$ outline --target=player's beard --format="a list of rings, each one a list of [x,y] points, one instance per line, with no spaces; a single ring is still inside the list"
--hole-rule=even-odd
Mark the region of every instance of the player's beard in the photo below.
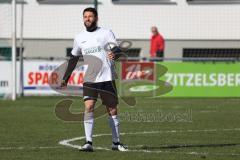
[[[85,26],[87,31],[92,32],[95,30],[96,30],[97,26],[97,21],[93,21],[90,26],[87,26],[85,22],[84,24]]]

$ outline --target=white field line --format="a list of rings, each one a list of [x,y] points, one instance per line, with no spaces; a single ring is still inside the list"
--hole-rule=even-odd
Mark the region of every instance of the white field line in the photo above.
[[[57,146],[48,146],[50,147],[43,146],[45,147],[41,146],[37,146],[39,147],[0,147],[0,151],[3,150],[28,150],[43,149],[54,149],[61,148],[63,147]]]
[[[221,132],[236,131],[240,131],[240,128],[235,128],[231,129],[213,129],[195,130],[177,130],[159,131],[147,131],[137,132],[121,133],[121,135],[131,135],[148,134],[167,133],[185,133],[190,132],[188,133],[205,132]],[[198,152],[183,152],[165,151],[158,150],[156,151],[152,151],[144,149],[137,149],[133,150],[129,150],[129,152],[136,152],[155,153],[165,153],[170,154],[168,153],[185,154],[192,155],[205,156],[209,155],[226,156],[240,156],[240,154],[232,154],[216,153]],[[81,146],[79,145],[69,143],[72,142],[79,140],[84,140],[85,138],[85,136],[80,136],[82,137],[78,137],[70,139],[63,140],[59,142],[59,144],[65,146],[77,149],[81,149]],[[105,136],[109,136],[112,134],[95,134],[97,135],[93,135],[93,137],[100,137]],[[94,147],[94,149],[99,150],[105,150],[109,151],[110,150],[109,148],[99,147]]]
[[[221,132],[236,131],[240,131],[240,128],[235,128],[231,129],[213,129],[195,130],[177,130],[159,131],[149,131],[137,132],[121,133],[121,135],[131,135],[148,134],[167,133],[177,133],[196,132]],[[3,150],[26,150],[45,149],[52,149],[63,148],[60,146],[39,146],[33,147],[23,146],[21,147],[0,147],[0,151]],[[196,155],[207,155],[210,153],[191,152],[181,152],[163,151],[160,150],[156,151],[152,151],[144,149],[140,149],[142,150],[128,150],[131,152],[136,152],[155,153],[178,153]],[[79,149],[81,148],[81,146],[69,143],[79,140],[84,140],[85,138],[85,136],[81,136],[83,137],[78,137],[70,139],[63,140],[58,143],[64,146],[67,146],[72,148]],[[225,155],[236,156],[240,156],[240,154],[228,154],[220,153],[212,154],[211,152],[211,155]],[[112,134],[96,134],[98,135],[93,135],[93,137],[100,137],[105,136],[109,136]],[[94,149],[99,150],[110,150],[112,149],[101,147],[94,147]]]

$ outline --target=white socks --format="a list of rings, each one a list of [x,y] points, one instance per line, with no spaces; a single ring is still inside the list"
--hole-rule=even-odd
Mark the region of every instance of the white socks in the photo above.
[[[88,141],[92,142],[92,138],[93,132],[94,121],[93,112],[85,112],[84,117],[84,127],[85,131],[86,141]],[[116,115],[112,116],[109,116],[109,124],[112,130],[112,141],[115,143],[120,142],[119,125],[119,123],[118,116]]]
[[[119,134],[120,136],[119,131],[119,123],[120,125],[118,118],[118,116],[116,115],[112,116],[109,116],[109,124],[112,130],[112,141],[115,143],[120,142],[120,138],[118,137],[120,137]]]
[[[84,125],[85,131],[86,141],[88,141],[92,142],[92,137],[93,131],[94,121],[93,112],[85,112],[84,115]]]

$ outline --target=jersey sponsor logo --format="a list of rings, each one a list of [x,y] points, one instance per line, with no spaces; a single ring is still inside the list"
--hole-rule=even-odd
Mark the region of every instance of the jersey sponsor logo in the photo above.
[[[85,49],[84,48],[84,53],[87,54],[92,54],[101,52],[102,50],[101,46],[96,46],[98,47],[93,47]]]

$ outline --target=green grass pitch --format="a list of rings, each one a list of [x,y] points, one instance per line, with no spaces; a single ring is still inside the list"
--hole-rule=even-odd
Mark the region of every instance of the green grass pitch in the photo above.
[[[97,149],[92,153],[86,153],[80,152],[76,149],[58,144],[59,141],[84,136],[83,126],[82,122],[65,122],[56,117],[54,110],[56,103],[67,97],[27,97],[19,99],[15,102],[7,101],[0,101],[0,160],[11,160],[15,159],[22,160],[63,160],[83,159],[90,160],[97,159],[112,160],[117,159],[121,160],[140,159],[166,159],[177,160],[181,159],[196,160],[200,159],[219,160],[240,159],[240,99],[235,98],[229,99],[215,98],[217,99],[185,98],[180,99],[174,98],[163,98],[159,99],[145,98],[137,98],[137,103],[135,107],[129,107],[122,100],[119,106],[121,122],[121,133],[126,133],[120,137],[122,142],[128,144],[130,152],[117,152],[109,150]],[[106,115],[95,120],[94,135],[111,134]],[[111,145],[111,135],[105,135],[94,138],[94,147],[98,147],[110,149]],[[83,103],[81,99],[76,97],[68,97],[75,100],[71,108],[71,112],[75,113],[83,111]],[[77,145],[83,144],[83,140],[77,140],[70,143]]]

